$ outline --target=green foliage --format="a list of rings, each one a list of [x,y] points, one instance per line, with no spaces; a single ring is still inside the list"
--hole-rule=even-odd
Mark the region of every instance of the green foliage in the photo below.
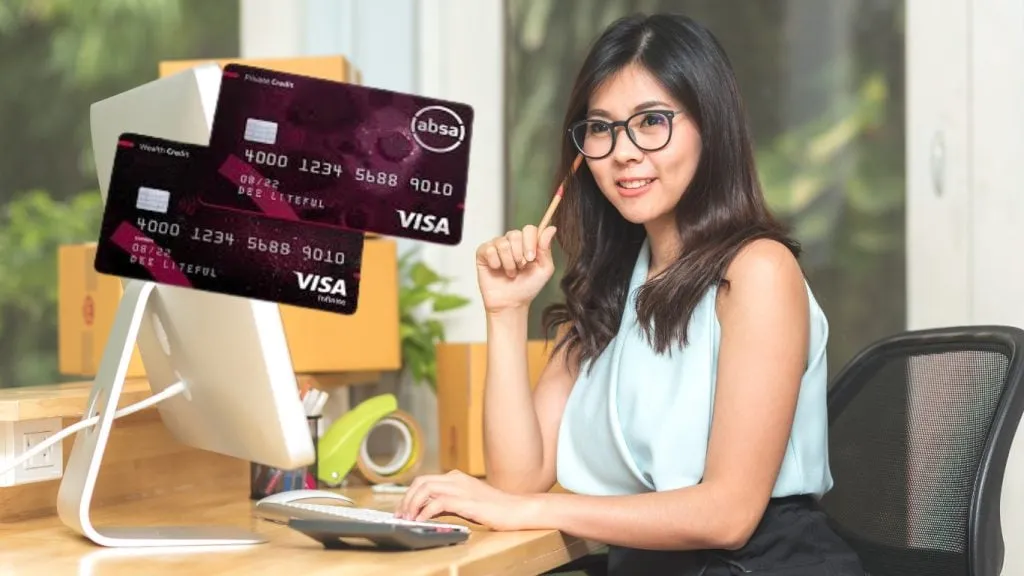
[[[860,141],[886,121],[885,106],[889,98],[887,86],[881,74],[872,74],[863,81],[859,91],[851,95],[849,101],[839,106],[828,115],[802,126],[784,132],[768,145],[758,150],[757,161],[767,200],[778,214],[795,222],[797,234],[805,245],[828,243],[831,237],[835,206],[847,202],[867,215],[882,216],[900,208],[904,202],[903,195],[892,193],[903,189],[898,182],[889,182],[895,186],[877,187],[865,185],[865,176],[847,161],[857,151]],[[894,230],[888,230],[888,240],[877,247],[882,251],[898,248],[903,238]],[[879,234],[886,235],[887,230],[877,230]],[[833,202],[824,201],[833,196]]]
[[[164,48],[174,41],[174,35],[179,34],[184,23],[181,2],[177,0],[104,0],[100,2],[83,2],[79,0],[8,0],[7,6],[0,10],[0,33],[11,32],[25,26],[49,26],[57,23],[50,36],[50,57],[49,66],[67,80],[76,83],[93,83],[130,74],[139,61],[118,50],[111,51],[116,46],[151,47]],[[99,27],[99,23],[111,25]]]
[[[68,202],[56,202],[47,192],[37,190],[21,195],[7,205],[0,218],[0,301],[3,305],[16,307],[32,321],[39,321],[48,307],[56,302],[57,286],[56,267],[57,247],[62,244],[95,241],[102,212],[100,193],[96,192],[81,194]]]
[[[60,380],[57,368],[56,256],[59,244],[97,240],[101,212],[99,193],[89,191],[97,188],[89,128],[89,105],[157,78],[160,60],[231,57],[239,54],[238,1],[182,0],[0,0],[0,67],[5,73],[0,95],[0,171],[0,387],[51,383]]]
[[[403,368],[416,383],[424,383],[436,392],[436,346],[445,340],[444,324],[435,316],[461,308],[470,302],[462,296],[445,291],[451,280],[440,275],[418,258],[416,252],[410,250],[400,258],[398,263],[400,284],[399,299],[401,349]]]
[[[56,199],[65,199],[96,186],[89,134],[89,108],[90,104],[157,78],[159,60],[235,56],[238,52],[238,1],[197,0],[103,0],[99,2],[74,0],[6,0],[0,3],[0,67],[5,73],[4,90],[0,90],[0,122],[7,130],[0,138],[0,204],[28,189],[45,189]]]
[[[47,192],[37,190],[18,196],[0,212],[0,338],[8,347],[10,358],[19,360],[0,366],[0,387],[14,386],[49,381],[56,377],[55,345],[56,341],[55,323],[57,300],[57,251],[61,244],[95,241],[102,214],[101,200],[98,192],[83,193],[66,202],[55,201]]]

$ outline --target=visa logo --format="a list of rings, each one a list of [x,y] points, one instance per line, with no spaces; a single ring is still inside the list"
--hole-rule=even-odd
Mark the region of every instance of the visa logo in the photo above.
[[[324,276],[299,272],[295,272],[300,289],[312,291],[324,294],[347,296],[346,284],[344,279],[336,279],[329,276]]]
[[[439,234],[450,235],[450,225],[447,217],[443,217],[439,218],[433,215],[416,212],[408,212],[400,209],[396,211],[399,217],[401,226],[406,229],[411,229]]]

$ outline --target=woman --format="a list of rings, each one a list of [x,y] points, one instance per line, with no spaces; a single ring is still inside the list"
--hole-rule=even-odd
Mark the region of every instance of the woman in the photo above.
[[[570,99],[561,164],[565,175],[578,153],[586,160],[569,182],[553,227],[516,229],[479,247],[477,257],[479,283],[487,313],[488,361],[485,401],[486,483],[458,472],[416,479],[397,510],[399,517],[421,519],[452,513],[499,530],[550,528],[610,545],[609,570],[632,574],[731,574],[863,576],[857,556],[830,530],[814,499],[832,488],[827,446],[826,376],[827,323],[796,263],[799,249],[769,213],[757,178],[740,95],[726,55],[710,32],[683,16],[626,17],[612,24],[597,41],[583,65]],[[527,309],[552,274],[551,242],[556,239],[567,255],[567,271],[561,283],[566,302],[547,310],[548,325],[561,333],[555,350],[531,396],[526,363]],[[557,481],[571,493],[548,493]]]

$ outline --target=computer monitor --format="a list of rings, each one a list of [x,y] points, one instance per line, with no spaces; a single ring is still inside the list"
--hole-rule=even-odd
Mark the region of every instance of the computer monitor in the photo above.
[[[90,109],[90,126],[93,156],[102,199],[106,201],[108,189],[118,138],[122,133],[131,132],[202,146],[208,145],[219,93],[222,71],[216,63],[210,62],[144,84],[93,104]]]
[[[189,446],[284,469],[310,465],[316,458],[300,397],[279,309],[277,304],[144,281],[122,279],[124,290],[83,418],[98,417],[98,423],[77,433],[58,494],[58,515],[66,525],[100,545],[115,547],[257,544],[266,541],[261,535],[230,527],[205,526],[185,527],[98,527],[90,519],[90,505],[133,348],[137,344],[151,390],[155,394],[183,381],[186,392],[157,404],[161,419],[175,438]],[[212,63],[157,80],[92,105],[91,115],[94,153],[104,202],[118,136],[125,131],[207,145],[221,71]]]

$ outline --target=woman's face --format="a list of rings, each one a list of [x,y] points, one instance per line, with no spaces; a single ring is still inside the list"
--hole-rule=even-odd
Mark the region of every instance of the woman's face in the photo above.
[[[631,141],[622,127],[616,127],[615,143],[611,154],[601,159],[586,159],[590,170],[603,194],[629,222],[647,224],[669,217],[693,178],[701,152],[701,139],[695,123],[687,116],[681,103],[676,100],[642,67],[630,66],[614,76],[594,93],[589,104],[588,120],[623,121],[646,109],[677,112],[671,120],[671,138],[665,147],[653,152],[644,151]],[[645,137],[657,139],[657,134],[667,129],[664,116],[642,115],[634,118],[631,123],[638,140],[647,147]],[[608,138],[608,132],[594,129],[586,137]]]

